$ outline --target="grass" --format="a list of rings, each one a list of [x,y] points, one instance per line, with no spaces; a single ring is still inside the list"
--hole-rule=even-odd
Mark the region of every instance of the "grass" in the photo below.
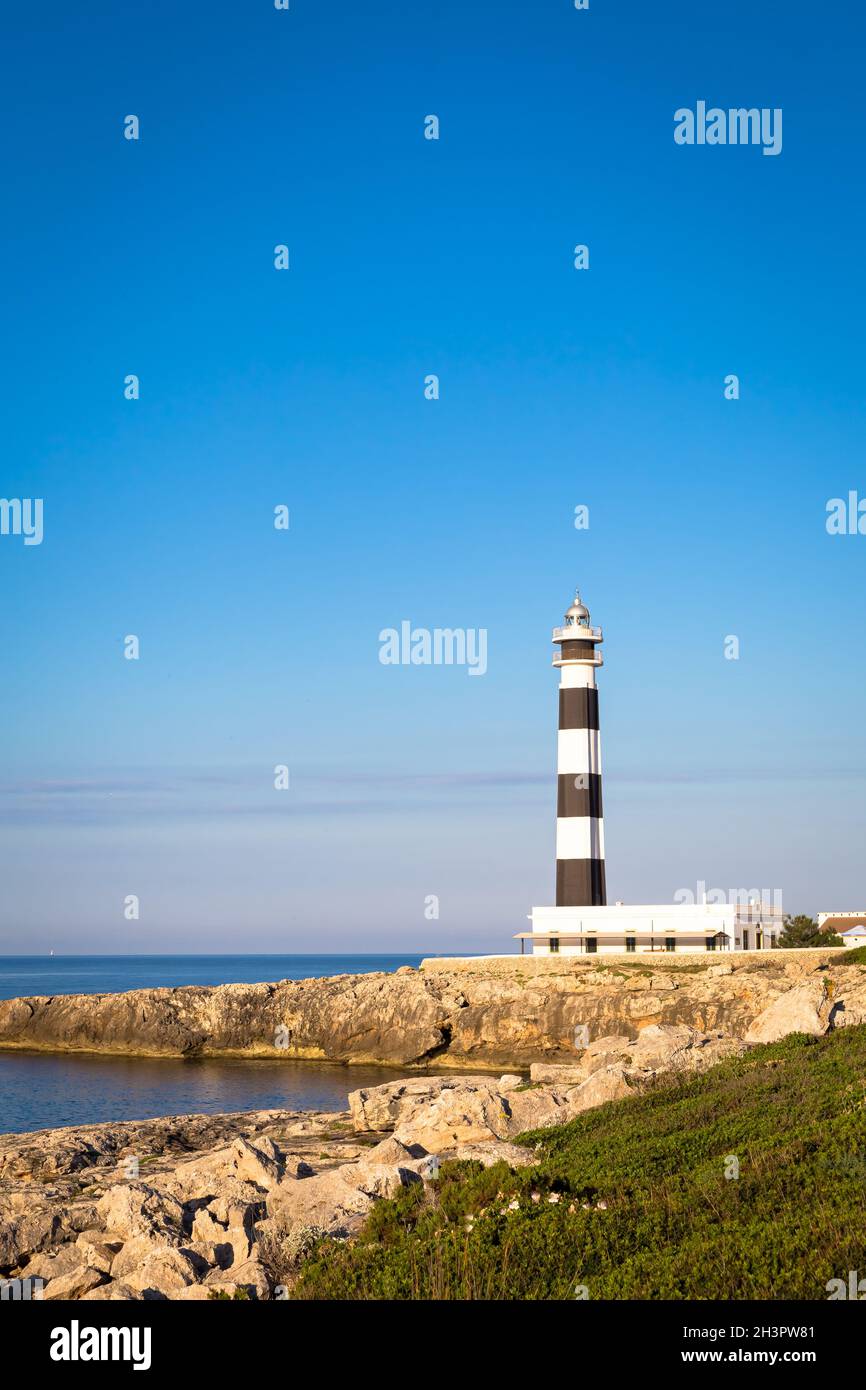
[[[501,1163],[484,1171],[478,1163],[444,1164],[434,1185],[414,1185],[374,1208],[356,1242],[340,1245],[323,1240],[303,1267],[291,1296],[296,1299],[517,1300],[574,1299],[583,1285],[591,1299],[823,1299],[827,1280],[866,1271],[866,1027],[844,1029],[820,1039],[795,1036],[722,1063],[704,1074],[658,1085],[644,1096],[611,1103],[560,1127],[523,1135],[520,1141],[539,1152],[538,1166],[515,1171]]]

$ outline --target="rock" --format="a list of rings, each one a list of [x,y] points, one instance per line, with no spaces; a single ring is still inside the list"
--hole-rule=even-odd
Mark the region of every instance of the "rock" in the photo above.
[[[524,1078],[516,1074],[503,1074],[499,1079],[497,1085],[500,1092],[511,1091],[524,1085]]]
[[[578,1087],[567,1094],[572,1112],[576,1114],[612,1101],[624,1098],[634,1093],[627,1080],[624,1068],[614,1065],[595,1072]]]
[[[107,1229],[126,1239],[137,1235],[155,1232],[167,1238],[179,1239],[181,1235],[183,1212],[181,1204],[172,1196],[159,1192],[143,1183],[136,1182],[112,1186],[97,1203],[97,1212]]]
[[[213,1196],[224,1184],[229,1175],[236,1177],[235,1156],[231,1147],[227,1146],[177,1165],[163,1187],[182,1202]]]
[[[85,1263],[89,1266],[106,1274],[110,1272],[113,1261],[120,1248],[119,1243],[113,1242],[83,1240],[79,1237],[77,1244]]]
[[[127,1274],[138,1268],[154,1253],[161,1253],[169,1244],[157,1231],[148,1231],[139,1235],[131,1237],[126,1241],[113,1257],[109,1271],[112,1279],[117,1280],[125,1278]]]
[[[82,1249],[73,1244],[63,1244],[55,1254],[44,1252],[38,1253],[31,1258],[22,1272],[23,1278],[41,1278],[46,1281],[58,1278],[76,1272],[89,1263]]]
[[[586,1079],[586,1072],[582,1066],[576,1064],[532,1063],[530,1069],[530,1079],[532,1083],[552,1085],[574,1086]]]
[[[482,1141],[491,1137],[504,1138],[511,1137],[510,1123],[511,1113],[493,1084],[485,1080],[476,1082],[470,1081],[439,1088],[432,1099],[417,1095],[404,1095],[399,1101],[395,1137],[405,1144],[418,1143],[430,1154],[462,1144]]]
[[[590,1043],[575,1066],[551,1064],[532,1064],[531,1077],[534,1082],[563,1087],[579,1085],[595,1072],[619,1068],[635,1078],[635,1084],[649,1073],[704,1069],[727,1056],[742,1053],[745,1044],[719,1033],[705,1033],[684,1025],[663,1025],[651,1024],[641,1030],[635,1040],[617,1034],[600,1038]]]
[[[173,1292],[186,1287],[196,1281],[197,1273],[188,1255],[184,1251],[167,1245],[161,1250],[154,1250],[137,1266],[124,1272],[124,1281],[130,1288],[148,1296],[169,1297]]]
[[[81,1296],[81,1301],[140,1301],[142,1297],[141,1293],[123,1282],[107,1282],[92,1289]]]
[[[354,1128],[359,1131],[388,1131],[394,1129],[398,1116],[403,1112],[406,1102],[430,1101],[444,1091],[474,1080],[488,1085],[489,1077],[420,1077],[391,1082],[371,1088],[363,1088],[350,1093],[348,1100]]]
[[[751,1043],[765,1043],[772,1042],[794,1033],[804,1033],[819,1036],[828,1031],[833,1006],[822,983],[807,984],[783,994],[760,1013],[746,1033],[746,1042]]]
[[[74,1271],[51,1280],[42,1290],[42,1300],[72,1300],[80,1298],[105,1281],[105,1272],[83,1265]]]
[[[389,1164],[359,1164],[344,1166],[337,1170],[343,1181],[372,1197],[392,1197],[403,1187],[422,1180],[420,1174],[412,1167]]]
[[[251,1298],[261,1301],[269,1298],[270,1287],[264,1267],[258,1259],[250,1259],[227,1272],[215,1271],[205,1279],[204,1286],[209,1290],[223,1290],[231,1296],[239,1289],[246,1289]]]
[[[313,1175],[315,1170],[307,1161],[295,1155],[286,1155],[283,1163],[284,1179],[302,1179]]]
[[[234,1142],[231,1149],[233,1165],[239,1179],[254,1183],[258,1186],[267,1190],[281,1180],[284,1170],[280,1154],[271,1140],[266,1138],[253,1143],[239,1136]]]
[[[203,1208],[195,1213],[191,1232],[193,1240],[212,1244],[225,1238],[227,1228],[217,1221],[211,1211]]]
[[[630,1050],[634,1040],[622,1034],[600,1036],[588,1045],[581,1056],[579,1066],[585,1077],[596,1071],[615,1064],[628,1065],[630,1061]]]
[[[441,1161],[459,1160],[464,1161],[478,1161],[485,1167],[489,1167],[498,1162],[503,1161],[513,1168],[535,1165],[539,1157],[527,1148],[501,1141],[488,1141],[482,1144],[469,1144],[461,1146],[452,1151],[446,1151],[436,1157]]]
[[[223,1227],[251,1227],[254,1221],[264,1214],[265,1206],[262,1193],[251,1184],[228,1181],[222,1185],[218,1195],[207,1204],[207,1209]]]
[[[664,1072],[703,1070],[728,1056],[741,1054],[745,1049],[743,1043],[719,1032],[705,1033],[685,1025],[673,1026],[651,1025],[640,1032],[636,1041],[630,1048],[631,1066],[636,1069]]]
[[[57,1214],[46,1210],[41,1210],[17,1218],[0,1222],[0,1269],[15,1268],[35,1253],[48,1249],[57,1236],[60,1228],[60,1221]]]
[[[644,958],[601,962],[591,957],[516,957],[425,961],[420,970],[256,984],[136,990],[114,995],[55,995],[0,1001],[0,1045],[180,1056],[225,1054],[282,1059],[305,1057],[406,1066],[453,1062],[462,1067],[499,1068],[513,1074],[535,1062],[570,1062],[576,1056],[575,1029],[585,1024],[593,1037],[626,1033],[632,1039],[643,1023],[684,1024],[705,1031],[719,1029],[740,1040],[778,995],[800,987],[817,964],[829,964],[845,999],[862,990],[866,967],[843,963],[843,953],[822,949],[732,954],[721,960],[690,953],[658,969]],[[83,1126],[78,1137],[58,1160],[60,1167],[89,1166],[93,1160]]]
[[[408,1146],[392,1136],[370,1148],[359,1161],[364,1164],[407,1164],[415,1159],[424,1157],[426,1152],[421,1145],[413,1144]]]
[[[355,1184],[346,1181],[340,1168],[294,1183],[282,1183],[272,1191],[268,1205],[268,1213],[282,1230],[289,1230],[298,1226],[315,1226],[330,1234],[348,1234],[357,1229],[372,1206],[374,1199]]]

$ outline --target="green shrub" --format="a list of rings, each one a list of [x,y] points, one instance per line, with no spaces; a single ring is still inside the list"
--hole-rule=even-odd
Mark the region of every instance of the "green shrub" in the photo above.
[[[813,1299],[825,1297],[826,1281],[866,1265],[866,1027],[843,1029],[822,1039],[796,1036],[720,1064],[708,1072],[658,1084],[644,1096],[607,1104],[566,1125],[526,1135],[519,1141],[539,1151],[539,1165],[514,1171],[502,1163],[485,1170],[477,1163],[444,1163],[435,1184],[409,1186],[394,1199],[376,1204],[355,1243],[320,1243],[291,1292],[297,1299],[569,1299],[584,1284],[591,1299]],[[739,1161],[739,1178],[725,1178],[731,1155]]]

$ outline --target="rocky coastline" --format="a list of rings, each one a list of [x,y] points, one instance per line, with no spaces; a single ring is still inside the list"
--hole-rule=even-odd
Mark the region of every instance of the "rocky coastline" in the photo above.
[[[311,1059],[411,1068],[527,1069],[533,1062],[574,1060],[581,1038],[618,1034],[633,1038],[649,1024],[688,1026],[744,1039],[764,1011],[797,986],[832,987],[835,1025],[866,1021],[866,966],[843,962],[841,952],[828,949],[735,954],[713,959],[665,956],[663,963],[643,957],[510,957],[425,960],[418,970],[406,966],[395,972],[246,985],[144,989],[120,994],[35,996],[0,1002],[0,1048],[168,1057],[205,1056]]]
[[[531,1167],[534,1150],[515,1142],[524,1133],[566,1122],[597,1106],[642,1093],[668,1076],[703,1070],[795,1032],[815,1034],[866,1022],[866,968],[828,950],[676,964],[525,960],[429,961],[418,971],[269,985],[135,991],[127,995],[49,997],[0,1003],[0,1045],[175,1055],[221,1053],[385,1061],[406,1073],[383,1085],[352,1091],[346,1112],[256,1111],[230,1115],[193,1115],[0,1136],[0,1276],[3,1296],[67,1300],[286,1299],[306,1255],[319,1239],[352,1240],[377,1201],[411,1184],[431,1184],[448,1158]],[[413,1069],[444,1059],[461,1074],[423,1076]],[[488,1070],[506,1057],[509,1070],[495,1077]],[[283,1026],[289,1046],[274,1042]]]

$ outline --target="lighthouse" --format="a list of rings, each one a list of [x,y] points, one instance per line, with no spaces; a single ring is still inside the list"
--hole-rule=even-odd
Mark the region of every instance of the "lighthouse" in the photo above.
[[[557,769],[556,890],[555,905],[534,906],[530,915],[531,931],[516,933],[523,954],[528,941],[534,955],[585,955],[725,951],[759,949],[776,944],[783,920],[782,908],[765,902],[762,895],[744,905],[738,889],[709,901],[705,891],[700,902],[687,891],[678,890],[672,902],[627,904],[621,901],[607,907],[606,895],[598,693],[595,672],[602,664],[602,629],[592,626],[589,611],[577,593],[560,626],[553,630],[554,664],[560,671]]]
[[[556,871],[556,907],[605,906],[606,900],[598,694],[595,672],[604,662],[600,649],[603,638],[602,629],[591,626],[589,613],[578,592],[564,616],[563,625],[554,629],[552,639],[556,649],[552,664],[560,670],[557,774]]]

